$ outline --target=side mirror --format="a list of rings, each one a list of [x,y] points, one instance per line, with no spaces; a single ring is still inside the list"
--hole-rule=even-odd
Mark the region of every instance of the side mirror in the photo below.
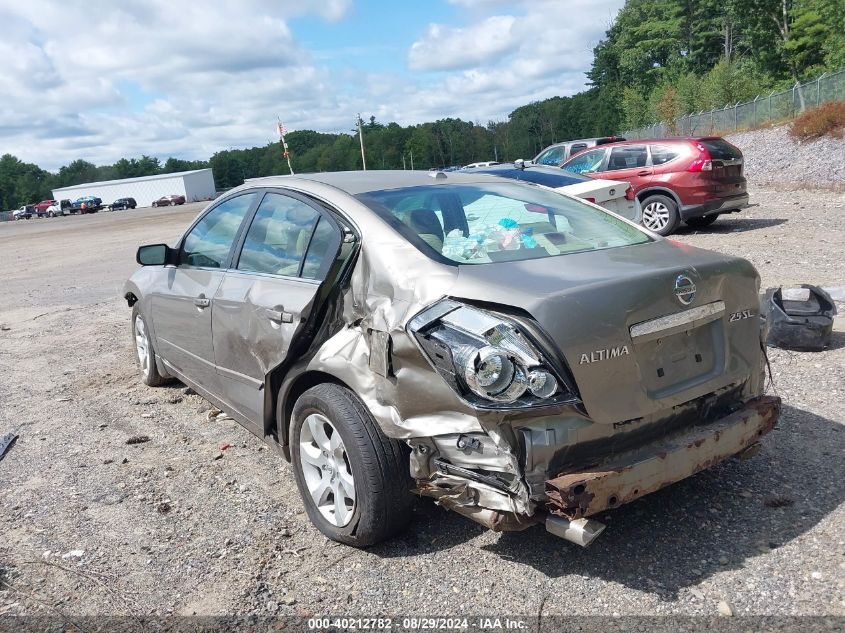
[[[173,250],[165,244],[156,244],[152,245],[145,245],[138,248],[136,255],[136,259],[137,263],[143,266],[162,266],[172,262],[173,256]]]

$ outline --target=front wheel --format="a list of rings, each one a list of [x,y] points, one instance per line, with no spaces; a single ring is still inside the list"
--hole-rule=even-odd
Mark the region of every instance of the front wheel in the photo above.
[[[133,307],[132,316],[132,332],[135,345],[136,359],[142,374],[143,383],[149,386],[161,386],[167,382],[166,378],[159,373],[155,360],[155,352],[145,320],[136,303]]]
[[[387,539],[405,528],[410,518],[413,500],[407,455],[398,441],[385,437],[365,407],[350,390],[338,385],[327,383],[313,387],[300,396],[293,409],[291,435],[291,455],[298,487],[311,522],[329,539],[357,547],[365,547]]]
[[[645,198],[642,202],[642,223],[644,227],[660,235],[665,236],[669,235],[674,232],[680,220],[678,206],[673,199],[664,195],[652,195]]]
[[[709,215],[687,219],[685,222],[688,226],[698,229],[699,228],[704,228],[714,223],[718,218],[720,214],[713,214]]]

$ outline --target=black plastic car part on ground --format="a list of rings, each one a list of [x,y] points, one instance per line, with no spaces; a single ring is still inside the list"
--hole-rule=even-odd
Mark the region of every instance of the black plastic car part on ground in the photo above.
[[[800,287],[806,291],[795,298],[795,293],[789,294],[784,298],[783,288],[769,289],[766,293],[766,304],[770,329],[767,341],[770,345],[790,349],[808,351],[821,351],[829,345],[832,333],[833,319],[837,312],[836,306],[828,293],[819,287],[803,283]]]

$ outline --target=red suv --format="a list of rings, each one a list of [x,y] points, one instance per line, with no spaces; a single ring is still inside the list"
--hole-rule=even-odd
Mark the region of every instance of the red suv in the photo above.
[[[743,175],[743,155],[739,149],[719,137],[699,137],[629,141],[609,144],[582,152],[562,163],[562,168],[576,173],[630,182],[642,207],[642,223],[646,228],[662,235],[670,235],[682,221],[695,228],[705,227],[715,221],[720,214],[736,212],[748,205],[746,179]]]

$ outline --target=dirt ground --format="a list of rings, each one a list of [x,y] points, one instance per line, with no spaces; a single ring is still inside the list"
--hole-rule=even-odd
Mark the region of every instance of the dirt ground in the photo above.
[[[175,240],[200,205],[0,224],[0,435],[12,431],[21,436],[0,464],[0,614],[129,615],[182,614],[408,615],[413,614],[712,615],[727,608],[736,614],[845,615],[845,328],[839,320],[832,349],[817,354],[770,350],[775,386],[785,403],[783,418],[756,459],[729,462],[600,517],[609,527],[590,549],[583,550],[536,528],[517,534],[494,534],[425,500],[419,503],[411,530],[394,541],[361,552],[329,542],[306,520],[289,465],[232,420],[208,419],[209,405],[179,385],[156,389],[143,386],[136,371],[129,332],[129,309],[119,296],[122,283],[134,270],[136,245]],[[683,242],[747,257],[760,269],[764,287],[801,282],[845,286],[845,195],[820,192],[754,190],[751,198],[760,205],[720,220],[709,229],[677,235]],[[149,436],[149,442],[127,444],[130,437]]]

